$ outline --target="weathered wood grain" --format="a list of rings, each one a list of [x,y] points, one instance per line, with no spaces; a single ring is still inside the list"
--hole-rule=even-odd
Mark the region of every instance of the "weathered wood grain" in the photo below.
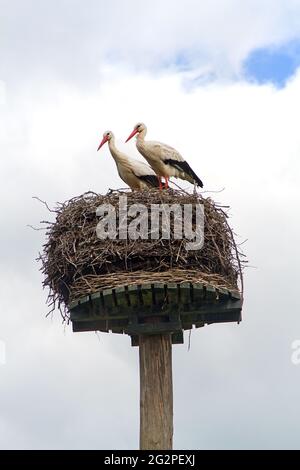
[[[155,450],[168,450],[172,449],[173,441],[173,400],[172,377],[172,343],[170,334],[163,335],[139,336],[140,383],[140,449]]]

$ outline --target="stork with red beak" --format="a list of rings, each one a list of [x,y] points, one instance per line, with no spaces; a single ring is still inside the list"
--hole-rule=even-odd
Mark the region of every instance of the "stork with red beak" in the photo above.
[[[103,138],[97,150],[99,150],[107,141],[110,152],[115,161],[120,178],[133,190],[141,190],[155,187],[157,188],[161,186],[161,182],[157,177],[154,171],[144,162],[132,159],[117,149],[115,145],[115,139],[114,135],[111,131],[107,131],[103,134]]]
[[[127,139],[126,142],[136,135],[136,146],[138,150],[147,161],[159,178],[164,177],[165,179],[165,187],[168,188],[168,182],[170,177],[174,177],[189,181],[191,183],[203,187],[203,183],[177,150],[163,143],[152,141],[146,141],[145,138],[147,131],[146,125],[142,123],[137,123],[132,132]]]

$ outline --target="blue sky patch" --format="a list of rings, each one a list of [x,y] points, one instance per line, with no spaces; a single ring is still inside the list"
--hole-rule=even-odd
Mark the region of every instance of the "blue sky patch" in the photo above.
[[[252,52],[245,61],[243,65],[243,70],[245,75],[248,80],[263,84],[272,82],[277,88],[283,88],[286,84],[289,78],[293,76],[300,65],[300,40],[297,40],[278,47],[273,47],[257,49]]]

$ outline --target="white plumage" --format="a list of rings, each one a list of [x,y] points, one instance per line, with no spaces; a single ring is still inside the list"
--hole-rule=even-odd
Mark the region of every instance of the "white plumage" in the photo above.
[[[98,151],[107,141],[110,152],[115,161],[120,178],[133,190],[141,190],[153,187],[159,187],[160,181],[151,167],[145,163],[131,158],[117,149],[115,145],[115,139],[114,135],[111,131],[107,131],[103,134],[103,138],[98,148]]]
[[[168,181],[169,177],[174,177],[182,179],[198,185],[198,186],[203,187],[203,183],[177,150],[163,143],[152,141],[146,141],[145,138],[147,131],[146,124],[140,123],[134,127],[134,129],[126,141],[130,140],[135,135],[137,135],[136,143],[136,147],[159,177],[164,177],[166,181],[166,187],[168,187]]]

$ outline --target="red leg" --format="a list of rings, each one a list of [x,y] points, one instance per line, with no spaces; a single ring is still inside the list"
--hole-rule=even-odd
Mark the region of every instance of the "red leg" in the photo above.
[[[168,177],[165,177],[165,189],[168,189],[169,187],[169,183],[168,185],[169,179]]]
[[[163,188],[161,178],[158,176],[157,176],[159,184],[159,190],[163,190],[161,189]]]

